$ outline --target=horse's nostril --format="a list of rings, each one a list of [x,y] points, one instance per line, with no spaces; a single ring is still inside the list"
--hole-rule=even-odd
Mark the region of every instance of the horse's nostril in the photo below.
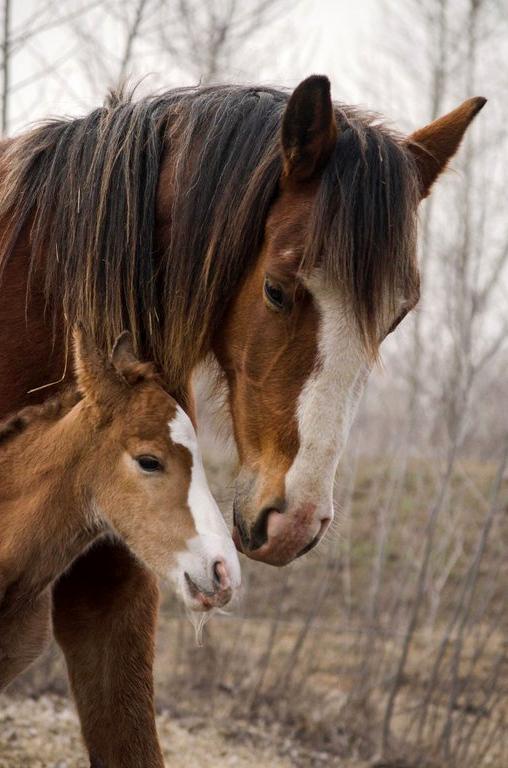
[[[233,511],[233,520],[236,531],[235,536],[238,535],[243,552],[251,552],[260,548],[268,541],[268,521],[272,513],[282,514],[285,510],[286,503],[284,499],[275,498],[271,503],[264,506],[258,515],[254,523],[248,528],[246,523],[236,507]]]
[[[320,527],[318,532],[316,536],[305,546],[299,552],[295,557],[298,558],[304,555],[310,551],[320,542],[330,523],[332,518],[324,518],[320,523]]]
[[[308,544],[301,550],[300,550],[296,556],[296,558],[298,558],[306,554],[312,550],[319,542],[320,539],[319,536],[315,536],[309,544]]]
[[[268,519],[271,513],[275,513],[282,514],[284,507],[284,503],[281,501],[276,501],[270,505],[263,508],[253,526],[252,525],[250,540],[250,548],[253,550],[257,549],[267,542],[268,538]]]
[[[250,549],[250,544],[248,531],[242,516],[234,506],[233,513],[233,522],[238,532],[240,538],[241,544],[243,549],[248,550]]]

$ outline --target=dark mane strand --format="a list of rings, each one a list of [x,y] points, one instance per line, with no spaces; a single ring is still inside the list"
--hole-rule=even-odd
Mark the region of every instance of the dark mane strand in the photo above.
[[[170,388],[178,389],[207,350],[225,308],[258,254],[267,214],[278,188],[282,165],[279,146],[280,123],[289,93],[269,88],[216,86],[176,90],[135,102],[121,94],[110,95],[105,106],[80,119],[50,121],[10,143],[1,160],[7,169],[0,206],[3,234],[0,244],[0,273],[11,256],[22,230],[31,233],[31,277],[43,275],[48,307],[62,309],[66,324],[82,323],[99,347],[109,352],[116,337],[124,328],[132,331],[137,353],[161,366]],[[375,351],[379,332],[376,323],[381,301],[394,302],[402,287],[406,293],[415,287],[414,234],[417,184],[414,163],[400,138],[357,111],[341,106],[336,108],[342,130],[333,156],[325,170],[316,201],[303,268],[321,265],[328,280],[343,286],[368,346]],[[164,177],[171,237],[166,253],[156,239],[157,226],[167,228],[168,221],[157,220],[156,201],[160,175]]]
[[[382,333],[380,326],[383,305],[390,314],[397,311],[397,303],[402,297],[410,304],[417,302],[419,295],[419,277],[416,259],[416,210],[419,198],[416,166],[402,138],[377,123],[375,117],[362,114],[350,107],[335,110],[340,131],[334,154],[324,171],[314,209],[314,215],[303,266],[310,268],[320,264],[329,284],[343,286],[368,349],[375,357]]]

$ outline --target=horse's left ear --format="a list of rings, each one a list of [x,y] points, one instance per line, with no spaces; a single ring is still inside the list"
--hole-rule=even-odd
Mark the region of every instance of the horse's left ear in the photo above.
[[[290,97],[283,117],[281,137],[284,176],[295,181],[306,181],[318,175],[332,152],[337,138],[337,128],[330,91],[330,82],[326,76],[313,75],[301,82]]]
[[[445,169],[449,161],[458,148],[466,130],[474,118],[483,107],[487,100],[482,97],[475,97],[466,101],[453,111],[415,132],[408,137],[408,145],[416,160],[420,178],[420,190],[421,198],[425,198],[429,193],[432,185],[441,172]]]

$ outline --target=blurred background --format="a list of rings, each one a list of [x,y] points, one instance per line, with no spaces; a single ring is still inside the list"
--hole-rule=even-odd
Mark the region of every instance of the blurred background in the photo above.
[[[489,99],[448,171],[420,210],[420,253],[424,289],[419,307],[384,344],[382,362],[371,376],[336,482],[337,523],[318,550],[282,571],[242,560],[245,587],[242,600],[229,615],[214,617],[203,630],[202,646],[196,643],[195,631],[169,592],[164,591],[157,653],[157,697],[160,727],[169,766],[335,766],[503,768],[508,764],[508,467],[508,0],[220,0],[2,0],[0,26],[2,57],[1,127],[4,134],[16,134],[41,117],[84,113],[103,101],[107,88],[123,80],[137,85],[139,95],[182,84],[236,82],[293,86],[313,71],[329,75],[335,99],[377,110],[402,131],[412,131],[477,94]],[[61,657],[55,649],[0,699],[0,766],[84,766],[76,722],[65,695],[66,686]],[[236,461],[230,450],[211,439],[216,414],[201,389],[207,467],[213,489],[228,517]]]

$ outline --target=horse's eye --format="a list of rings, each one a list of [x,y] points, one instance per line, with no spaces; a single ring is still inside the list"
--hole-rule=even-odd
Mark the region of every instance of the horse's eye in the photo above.
[[[148,455],[137,456],[135,459],[142,470],[146,472],[155,472],[163,470],[163,466],[161,462],[156,457]]]
[[[279,310],[284,309],[286,304],[284,290],[277,284],[271,282],[266,276],[264,284],[264,292],[265,296],[272,307]]]

